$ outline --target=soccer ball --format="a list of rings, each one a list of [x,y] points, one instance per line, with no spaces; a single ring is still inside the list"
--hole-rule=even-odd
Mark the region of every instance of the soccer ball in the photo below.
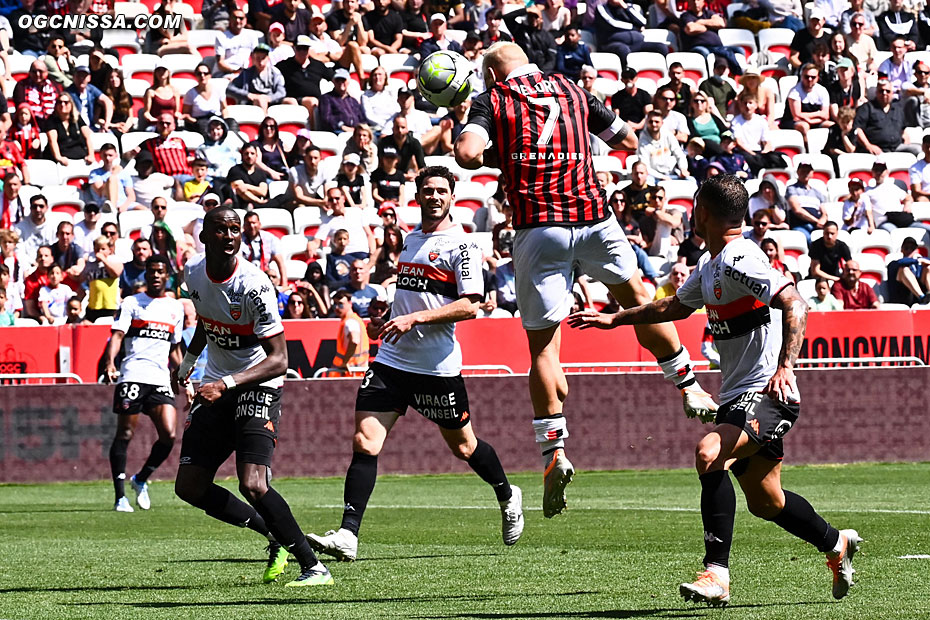
[[[438,107],[447,108],[456,106],[465,101],[472,92],[471,78],[473,71],[471,63],[460,54],[448,51],[438,51],[431,54],[421,62],[417,70],[417,83],[419,92],[429,101]]]

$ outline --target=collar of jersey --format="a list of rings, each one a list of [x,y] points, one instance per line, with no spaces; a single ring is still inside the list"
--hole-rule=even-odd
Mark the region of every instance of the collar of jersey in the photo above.
[[[537,73],[541,72],[539,68],[533,63],[529,63],[518,68],[514,70],[507,76],[505,81],[533,73]]]

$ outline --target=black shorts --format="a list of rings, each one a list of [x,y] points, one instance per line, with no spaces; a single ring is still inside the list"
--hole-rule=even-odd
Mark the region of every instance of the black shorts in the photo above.
[[[150,411],[157,406],[166,404],[174,406],[175,398],[170,386],[160,386],[148,384],[131,382],[118,383],[114,392],[113,412],[122,415],[132,415]]]
[[[784,455],[783,438],[798,419],[800,412],[800,403],[787,403],[771,398],[760,392],[746,392],[722,405],[719,409],[716,418],[716,424],[730,424],[741,428],[761,449],[755,454],[771,460],[781,460]],[[746,459],[740,459],[730,468],[738,477],[747,467]]]
[[[180,465],[195,465],[214,471],[235,451],[237,462],[258,464],[270,467],[277,436],[282,388],[270,388],[258,386],[236,387],[226,393],[215,403],[208,405],[195,401],[186,420],[181,449]]]
[[[462,376],[444,377],[407,372],[374,361],[370,366],[364,377],[357,393],[356,404],[356,411],[385,412],[392,411],[404,415],[408,406],[413,408],[425,417],[443,428],[452,429],[460,429],[469,422],[470,417],[467,393]]]

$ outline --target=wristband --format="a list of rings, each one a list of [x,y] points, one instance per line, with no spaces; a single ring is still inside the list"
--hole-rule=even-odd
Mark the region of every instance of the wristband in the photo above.
[[[236,383],[231,375],[227,375],[223,377],[222,376],[221,380],[225,385],[228,390],[236,387]]]
[[[178,377],[185,382],[190,375],[200,355],[195,355],[190,352],[187,352],[181,362],[178,368]]]

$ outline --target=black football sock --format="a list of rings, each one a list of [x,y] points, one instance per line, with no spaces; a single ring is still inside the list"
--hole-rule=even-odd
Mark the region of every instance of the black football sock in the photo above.
[[[315,566],[318,561],[307,541],[291,511],[285,499],[273,489],[269,487],[266,493],[253,504],[254,508],[264,519],[275,540],[289,550],[298,560],[302,569],[306,569]]]
[[[129,440],[118,439],[114,439],[109,450],[109,458],[111,469],[111,473],[114,485],[115,495],[117,501],[125,495],[125,473]]]
[[[769,520],[775,523],[793,535],[813,545],[820,551],[825,553],[834,550],[839,538],[839,531],[830,525],[817,513],[806,499],[792,492],[785,490],[785,506],[777,516]]]
[[[728,471],[720,470],[707,473],[699,477],[702,486],[701,503],[701,511],[704,530],[705,549],[704,566],[713,564],[723,567],[728,567],[729,554],[732,541],[736,504],[736,497]]]
[[[228,490],[215,484],[211,484],[200,500],[196,503],[191,502],[193,506],[202,509],[208,515],[214,518],[237,527],[246,527],[266,537],[269,535],[269,530],[262,516],[256,512],[255,508],[237,498]]]
[[[358,536],[360,526],[367,504],[375,486],[377,475],[377,455],[370,455],[358,452],[353,452],[352,460],[347,472],[344,487],[344,510],[341,527]]]
[[[468,461],[469,465],[480,478],[492,486],[498,501],[507,501],[512,497],[512,491],[505,473],[494,448],[489,444],[478,438],[476,447]]]
[[[153,472],[165,461],[170,454],[173,447],[173,443],[168,444],[156,441],[151,448],[150,455],[141,469],[135,476],[136,482],[140,483],[145,483]]]

